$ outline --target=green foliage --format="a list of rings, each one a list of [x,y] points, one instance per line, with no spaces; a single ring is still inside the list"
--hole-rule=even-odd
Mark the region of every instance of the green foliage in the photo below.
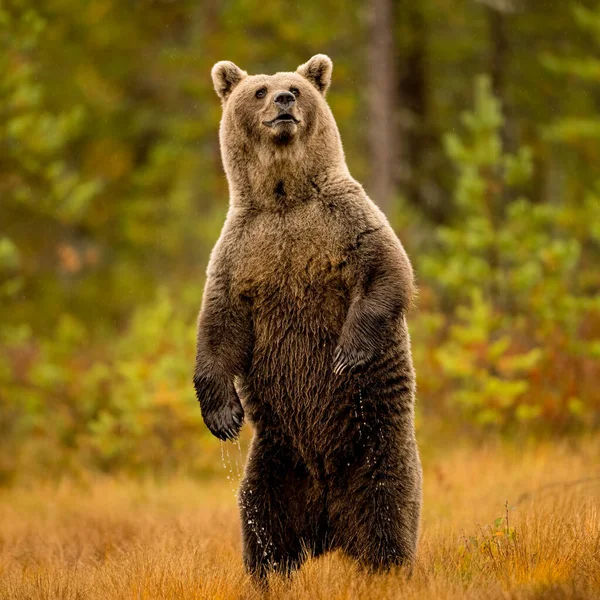
[[[83,323],[68,314],[62,315],[50,339],[35,340],[28,328],[4,328],[0,358],[0,405],[2,417],[0,423],[6,452],[10,454],[0,465],[4,477],[15,476],[20,465],[30,463],[42,465],[49,472],[64,470],[78,471],[82,466],[102,469],[171,470],[177,467],[199,471],[211,469],[209,459],[215,455],[200,449],[208,433],[204,428],[190,382],[194,351],[194,311],[173,302],[173,298],[163,289],[153,302],[139,308],[127,329],[105,347],[99,346],[89,353],[90,333]],[[188,294],[199,297],[202,291],[196,287],[188,290]],[[20,443],[23,438],[29,441],[24,447]]]
[[[2,168],[6,181],[3,191],[3,202],[14,210],[27,211],[32,210],[61,222],[78,222],[101,187],[100,181],[86,178],[64,159],[66,147],[80,136],[86,125],[86,111],[82,105],[73,105],[62,111],[53,110],[47,97],[48,90],[40,81],[40,66],[35,57],[48,23],[34,8],[12,12],[0,8],[0,34],[3,50],[0,60],[0,99],[3,107],[0,113],[0,133],[3,163]]]
[[[529,374],[538,364],[544,352],[538,347],[528,351],[516,353],[512,338],[501,315],[495,314],[493,304],[485,302],[480,292],[474,292],[470,305],[460,305],[456,311],[456,321],[450,328],[447,339],[436,352],[436,357],[440,364],[445,377],[456,382],[449,401],[457,404],[467,416],[472,416],[477,424],[486,426],[504,425],[511,419],[522,421],[530,420],[540,415],[541,407],[518,402],[529,389]]]
[[[585,330],[589,317],[600,315],[600,297],[589,296],[590,284],[596,287],[600,281],[586,270],[583,247],[597,241],[597,225],[591,214],[574,213],[565,205],[532,203],[521,192],[532,176],[532,157],[529,148],[521,148],[514,155],[502,151],[500,132],[503,121],[498,101],[491,92],[488,78],[482,77],[476,81],[474,110],[461,116],[466,131],[463,136],[453,133],[445,137],[446,150],[459,172],[454,198],[457,206],[457,220],[438,231],[438,250],[422,260],[423,273],[446,301],[448,317],[446,333],[436,355],[442,377],[453,384],[448,391],[448,400],[481,425],[505,426],[542,417],[565,424],[585,417],[586,410],[572,411],[567,395],[557,404],[547,402],[546,395],[552,393],[552,386],[536,381],[535,374],[551,369],[558,356],[552,340],[559,337],[566,346],[559,351],[566,357],[592,358],[600,338],[600,331]],[[577,235],[573,235],[573,224],[577,222]]]

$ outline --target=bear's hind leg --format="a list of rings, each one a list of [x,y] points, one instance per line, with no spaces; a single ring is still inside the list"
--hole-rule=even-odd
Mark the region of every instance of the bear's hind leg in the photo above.
[[[270,571],[289,573],[300,566],[308,552],[314,551],[314,546],[311,523],[319,518],[313,514],[311,498],[314,494],[314,483],[306,467],[297,457],[292,449],[270,440],[254,438],[244,479],[241,486],[239,500],[241,514],[244,562],[247,571],[262,580]]]
[[[416,445],[409,444],[400,451],[385,444],[371,452],[369,447],[356,463],[350,463],[349,473],[330,489],[330,526],[335,545],[367,567],[375,570],[386,569],[397,565],[412,566],[416,553],[421,503],[421,470]]]

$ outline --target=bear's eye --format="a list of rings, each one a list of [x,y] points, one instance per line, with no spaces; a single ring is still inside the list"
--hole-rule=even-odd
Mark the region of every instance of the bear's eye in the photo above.
[[[265,97],[267,93],[267,89],[264,87],[257,90],[256,95],[255,93],[256,98],[263,98]]]
[[[299,88],[291,87],[289,91],[296,97],[297,97],[300,95],[300,91],[297,89]]]

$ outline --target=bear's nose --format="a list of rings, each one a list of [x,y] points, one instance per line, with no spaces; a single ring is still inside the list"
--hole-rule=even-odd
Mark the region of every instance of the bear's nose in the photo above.
[[[273,101],[274,101],[275,105],[282,109],[287,109],[295,103],[295,95],[287,91],[283,91],[276,94]]]

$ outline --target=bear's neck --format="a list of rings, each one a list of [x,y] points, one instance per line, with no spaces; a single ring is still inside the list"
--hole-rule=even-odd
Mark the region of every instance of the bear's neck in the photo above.
[[[314,199],[328,183],[350,177],[340,144],[339,150],[330,148],[327,153],[324,148],[316,150],[309,147],[304,149],[291,147],[283,152],[279,149],[272,151],[261,150],[253,154],[242,148],[238,157],[233,156],[226,170],[230,189],[230,198],[233,206],[255,210],[285,210]]]

